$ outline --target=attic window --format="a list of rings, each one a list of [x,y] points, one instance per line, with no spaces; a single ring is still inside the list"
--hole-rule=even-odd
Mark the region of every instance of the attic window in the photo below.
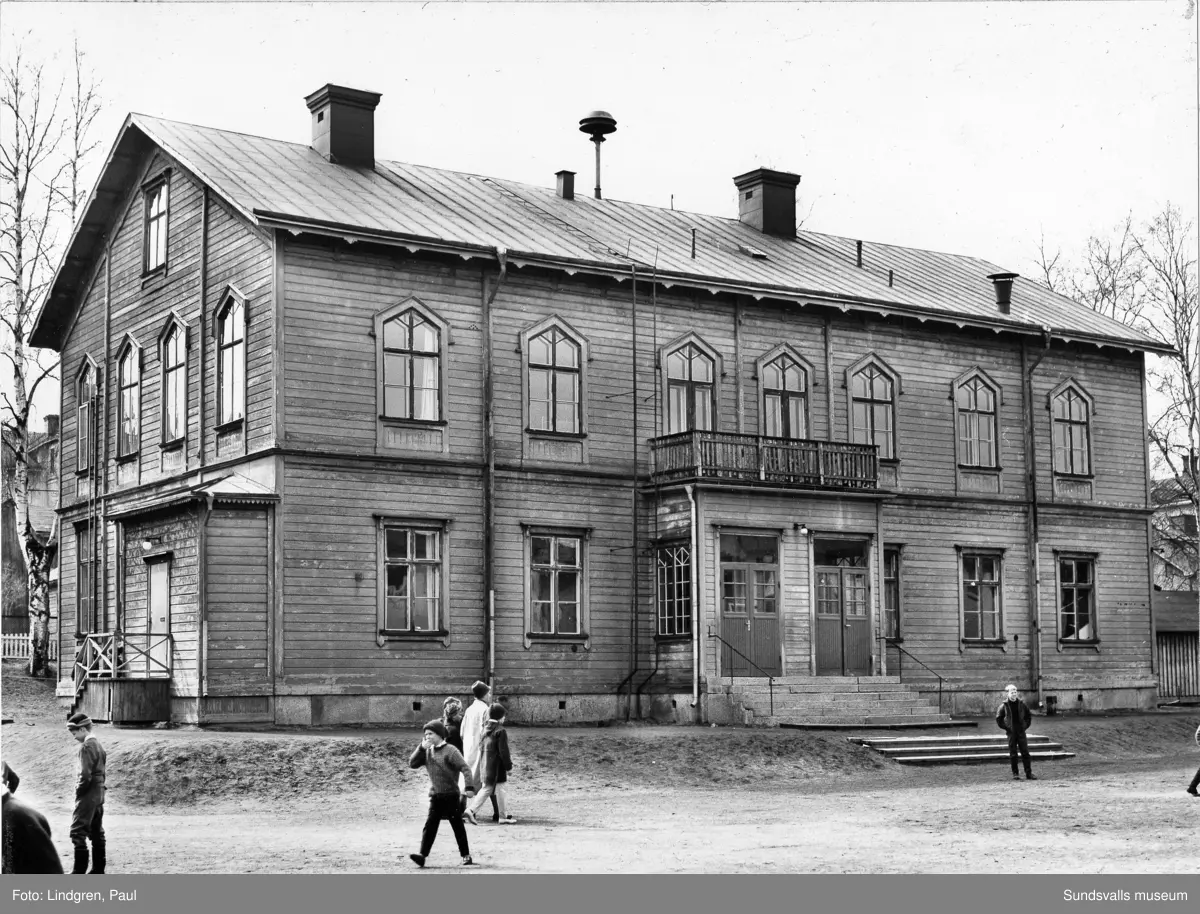
[[[769,259],[767,253],[759,249],[746,245],[738,244],[738,251],[758,260],[765,260]]]

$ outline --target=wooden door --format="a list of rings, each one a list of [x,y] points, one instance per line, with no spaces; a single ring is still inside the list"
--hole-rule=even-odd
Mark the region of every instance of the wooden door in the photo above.
[[[817,675],[867,676],[871,674],[868,570],[859,568],[845,567],[818,567],[816,571],[817,663]]]
[[[721,534],[721,597],[722,675],[758,677],[781,674],[778,538],[768,536]]]
[[[148,564],[148,593],[147,597],[148,617],[148,648],[149,658],[146,662],[148,675],[163,676],[170,668],[170,639],[166,637],[170,634],[171,617],[170,600],[170,560],[162,560]]]

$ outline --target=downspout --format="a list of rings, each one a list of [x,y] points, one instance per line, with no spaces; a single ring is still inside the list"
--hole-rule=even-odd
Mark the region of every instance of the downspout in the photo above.
[[[631,306],[632,315],[631,362],[633,407],[632,414],[633,433],[632,438],[632,544],[631,567],[632,583],[632,608],[631,671],[628,678],[632,692],[632,679],[640,669],[640,647],[639,628],[640,624],[639,533],[638,514],[639,500],[638,485],[639,393],[638,388],[637,311],[637,279],[636,264],[631,264],[632,291]],[[636,715],[639,720],[641,716],[640,691],[636,695]]]
[[[106,261],[104,335],[104,403],[102,431],[103,437],[102,451],[103,461],[97,472],[96,480],[98,489],[102,479],[101,503],[99,528],[100,540],[103,551],[101,558],[101,584],[99,597],[103,612],[102,616],[106,630],[109,622],[108,578],[108,535],[109,451],[109,415],[110,411],[109,384],[111,353],[111,247]],[[114,628],[120,629],[119,623],[113,619]]]
[[[1039,708],[1044,706],[1042,667],[1042,651],[1040,597],[1040,528],[1038,508],[1036,441],[1032,375],[1049,351],[1051,341],[1049,327],[1043,327],[1043,348],[1034,361],[1029,364],[1028,343],[1022,342],[1021,353],[1025,423],[1025,435],[1027,494],[1029,509],[1027,516],[1027,547],[1030,554],[1028,569],[1033,648],[1032,655],[1033,678],[1037,691]]]
[[[486,615],[487,643],[483,677],[490,687],[494,687],[495,657],[495,458],[494,421],[494,383],[492,305],[507,275],[507,249],[498,245],[495,250],[499,268],[497,280],[490,293],[483,297],[482,331],[485,354],[484,363],[484,446],[486,466],[484,480],[484,584],[487,602]],[[486,273],[481,273],[481,289],[486,291]]]
[[[196,722],[198,726],[204,723],[203,709],[207,686],[208,630],[207,603],[208,564],[207,559],[207,532],[213,506],[213,497],[210,492],[200,504],[198,515],[198,542],[197,546],[198,558],[198,624],[196,710]]]
[[[685,489],[690,505],[691,522],[690,527],[690,591],[691,613],[693,682],[691,707],[696,708],[699,703],[699,642],[698,635],[699,623],[697,583],[697,507],[694,495],[694,485],[686,485]]]
[[[200,467],[204,467],[206,462],[206,425],[207,371],[207,286],[209,203],[209,191],[206,183],[203,190],[202,205],[200,264],[199,366],[198,441],[198,459]],[[187,457],[185,452],[184,458],[186,467]]]

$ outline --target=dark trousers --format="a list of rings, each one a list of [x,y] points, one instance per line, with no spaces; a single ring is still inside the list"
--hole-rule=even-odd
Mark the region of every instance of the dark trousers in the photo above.
[[[103,826],[104,804],[104,788],[89,790],[76,800],[70,828],[70,838],[74,848],[74,872],[81,873],[86,870],[88,859],[87,841],[92,841],[93,872],[104,873],[106,863],[106,841]]]
[[[1018,749],[1027,776],[1032,773],[1031,768],[1031,760],[1025,731],[1008,731],[1008,745],[1012,774],[1018,774]]]
[[[1200,785],[1200,768],[1198,768],[1188,788],[1195,791]]]
[[[434,794],[430,797],[427,817],[423,827],[420,851],[420,855],[424,857],[429,855],[436,838],[441,820],[448,819],[460,852],[463,857],[470,855],[467,835],[463,820],[463,811],[459,793]]]

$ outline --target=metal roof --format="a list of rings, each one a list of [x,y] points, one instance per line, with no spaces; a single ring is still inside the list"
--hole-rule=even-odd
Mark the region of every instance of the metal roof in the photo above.
[[[129,182],[132,164],[152,141],[174,158],[256,225],[322,233],[493,258],[501,247],[510,261],[626,277],[635,269],[644,279],[652,274],[662,283],[769,298],[821,303],[1015,331],[1168,353],[1170,347],[1022,277],[1013,285],[1011,314],[1000,314],[989,274],[1004,272],[999,265],[977,258],[864,242],[862,268],[856,266],[856,240],[801,230],[795,240],[769,236],[734,219],[591,197],[560,198],[554,189],[448,170],[377,160],[375,170],[333,165],[308,146],[133,114],[129,116],[81,220],[33,330],[32,344],[59,348],[77,301],[86,263],[94,262],[110,208]]]

